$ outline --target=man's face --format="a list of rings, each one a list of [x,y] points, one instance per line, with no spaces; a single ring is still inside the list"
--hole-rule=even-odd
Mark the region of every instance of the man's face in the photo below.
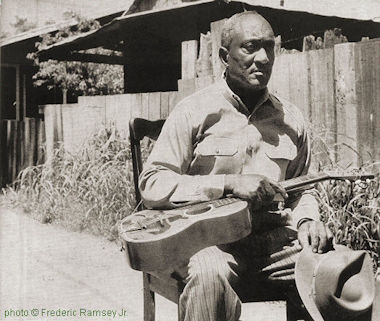
[[[248,15],[240,19],[235,28],[227,57],[227,75],[234,84],[242,89],[253,91],[260,90],[266,87],[271,75],[274,58],[274,34],[272,28],[265,19],[258,15]]]

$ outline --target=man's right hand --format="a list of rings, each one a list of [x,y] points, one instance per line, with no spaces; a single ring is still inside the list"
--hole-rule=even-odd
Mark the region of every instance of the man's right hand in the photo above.
[[[253,201],[254,207],[256,209],[269,204],[273,201],[273,199],[276,194],[280,194],[285,200],[287,196],[285,189],[277,183],[262,175],[254,174],[250,174],[242,175],[236,174],[238,175],[225,175],[225,194],[232,194],[237,197]]]

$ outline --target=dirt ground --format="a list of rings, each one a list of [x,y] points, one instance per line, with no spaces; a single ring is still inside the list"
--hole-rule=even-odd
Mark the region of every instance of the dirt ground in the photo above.
[[[127,264],[125,258],[118,245],[101,238],[87,234],[68,231],[59,226],[39,223],[22,213],[0,207],[0,320],[41,320],[58,321],[62,320],[89,321],[121,320],[126,321],[143,321],[142,277],[140,272],[132,270]],[[278,321],[285,320],[285,312],[284,305],[280,303],[264,304],[250,303],[243,305],[242,320],[268,320]],[[156,321],[177,321],[177,305],[157,295]]]

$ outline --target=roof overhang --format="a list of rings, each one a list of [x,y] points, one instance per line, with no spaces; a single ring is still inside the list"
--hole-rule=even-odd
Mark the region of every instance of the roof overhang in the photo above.
[[[254,9],[265,16],[274,27],[276,33],[282,35],[284,40],[289,41],[293,38],[307,35],[314,31],[323,32],[326,28],[343,27],[344,31],[352,29],[357,39],[348,39],[353,41],[360,40],[360,31],[363,36],[380,37],[380,25],[376,22],[377,16],[380,16],[380,2],[373,0],[375,5],[374,10],[369,10],[367,14],[363,13],[356,7],[358,18],[353,19],[354,12],[346,10],[331,10],[331,1],[325,0],[320,0],[318,5],[312,5],[316,1],[308,0],[301,1],[293,0],[286,0],[283,7],[278,0],[270,0],[266,1],[254,0],[229,1],[223,2],[219,0],[198,0],[200,1],[187,2],[174,7],[145,11],[121,16],[116,18],[98,30],[79,35],[48,47],[39,51],[39,55],[42,60],[50,59],[65,60],[81,60],[78,51],[93,48],[102,47],[114,50],[120,50],[125,46],[142,42],[160,39],[164,41],[174,41],[190,39],[196,39],[196,35],[190,35],[183,27],[181,36],[178,28],[194,23],[202,23],[202,19],[209,22],[227,17],[246,8]],[[372,11],[373,17],[369,18]],[[306,30],[301,35],[300,31]],[[348,0],[345,4],[353,1]],[[358,32],[358,25],[361,24]]]

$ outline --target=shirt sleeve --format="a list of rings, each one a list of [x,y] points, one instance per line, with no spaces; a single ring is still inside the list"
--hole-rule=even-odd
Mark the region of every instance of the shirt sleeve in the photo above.
[[[320,216],[319,213],[319,205],[314,195],[315,189],[310,188],[298,195],[290,204],[292,211],[292,219],[294,226],[298,228],[300,222],[304,220],[314,220],[318,221]],[[311,155],[311,149],[310,136],[307,130],[303,128],[299,136],[297,147],[298,151],[296,158],[289,163],[286,174],[286,179],[288,179],[308,174],[310,169]]]
[[[193,143],[200,124],[197,124],[196,116],[192,113],[180,103],[172,112],[166,121],[140,176],[139,181],[139,187],[144,205],[150,208],[172,208],[185,205],[196,202],[217,199],[223,196],[224,190],[224,175],[186,175],[187,171],[193,158]]]

